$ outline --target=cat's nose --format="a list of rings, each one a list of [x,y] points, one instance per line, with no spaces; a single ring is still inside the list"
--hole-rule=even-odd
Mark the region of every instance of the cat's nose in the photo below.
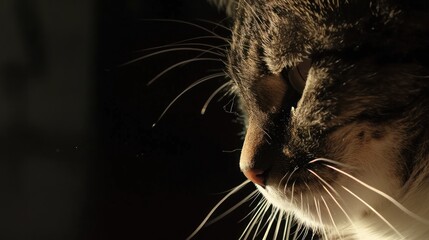
[[[246,177],[248,179],[254,183],[263,187],[265,187],[266,176],[267,170],[257,169],[247,169],[249,170],[244,170],[243,173]]]
[[[265,187],[266,183],[273,160],[273,158],[270,144],[267,143],[264,132],[261,132],[261,128],[253,125],[251,120],[249,123],[240,158],[240,168],[244,175],[255,184]]]

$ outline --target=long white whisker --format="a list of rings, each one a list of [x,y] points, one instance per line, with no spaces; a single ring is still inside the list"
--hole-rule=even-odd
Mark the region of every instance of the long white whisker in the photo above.
[[[354,223],[343,207],[341,205],[331,193],[326,187],[322,185],[322,186],[324,189],[335,203],[343,213],[355,230],[356,229],[357,229]]]
[[[301,190],[300,195],[300,210],[301,208],[304,213],[305,211],[303,204],[303,195]]]
[[[213,92],[209,97],[203,106],[201,110],[201,115],[204,115],[206,111],[208,106],[214,97],[221,91],[227,87],[231,85],[230,84],[229,82],[226,82]]]
[[[367,184],[353,176],[335,167],[326,164],[324,165],[344,175],[352,179],[363,186],[376,193],[383,197],[393,204],[405,213],[419,221],[420,221],[425,224],[429,224],[429,220],[423,218],[414,213],[401,204],[392,197],[385,193]]]
[[[204,36],[200,37],[197,37],[184,40],[169,44],[153,47],[141,49],[136,51],[137,53],[140,52],[144,52],[151,51],[159,49],[168,48],[174,48],[186,46],[197,46],[208,47],[212,49],[216,49],[220,51],[225,52],[225,49],[220,47],[226,47],[229,45],[225,44],[224,44],[216,46],[211,44],[199,43],[193,42],[189,42],[187,41],[197,40],[201,39],[214,38],[213,36]]]
[[[277,186],[277,188],[280,188],[280,186],[285,178],[288,176],[289,172],[286,172],[282,178],[280,180]]]
[[[309,199],[307,194],[306,196],[306,198],[307,202],[306,200],[307,206],[307,212],[310,213],[311,212],[310,208],[310,204]]]
[[[265,141],[269,144],[271,144],[270,140],[272,140],[272,138],[268,132],[262,127],[261,126],[257,126],[264,134],[264,135],[268,137],[268,139],[265,138]]]
[[[250,180],[246,180],[235,188],[217,203],[207,215],[205,218],[192,234],[188,237],[187,236],[186,240],[190,240],[191,239],[198,233],[208,220],[211,216],[222,203],[232,195],[234,194],[246,185],[250,183]]]
[[[340,186],[352,195],[366,206],[374,213],[384,222],[399,236],[403,239],[404,239],[404,237],[392,224],[377,211],[369,204],[361,198],[344,186]]]
[[[274,222],[279,211],[279,210],[277,207],[270,215],[268,220],[267,221],[269,220],[268,225],[266,229],[265,233],[263,237],[263,240],[266,240],[269,233]]]
[[[297,225],[295,230],[294,232],[294,236],[293,234],[292,240],[296,240],[298,236],[298,234],[301,230],[301,229],[303,226],[301,223]]]
[[[406,75],[416,78],[428,79],[429,77],[429,76],[423,76],[422,74],[422,76],[409,73],[404,73],[402,74]]]
[[[336,204],[343,213],[353,227],[356,229],[356,228],[353,222],[347,213],[341,205],[331,193],[326,187],[328,187],[341,199],[342,199],[340,195],[333,187],[317,174],[313,171],[310,169],[307,170],[314,175],[321,181],[321,185],[331,198]]]
[[[240,222],[249,217],[250,216],[252,216],[246,228],[243,232],[240,238],[244,235],[249,227],[255,220],[254,220],[255,218],[261,210],[267,203],[267,200],[263,198],[262,197],[258,203],[257,203],[255,208],[248,213],[245,217],[238,222]],[[261,193],[257,190],[254,190],[257,192],[254,197],[254,198],[250,204],[249,206],[251,206],[257,198]]]
[[[289,224],[288,219],[289,215],[288,212],[285,218],[285,224],[284,226],[282,239],[288,239],[286,238],[287,234],[287,229],[289,228]]]
[[[223,218],[246,202],[250,200],[250,199],[254,197],[258,194],[258,190],[255,190],[242,200],[238,203],[234,205],[234,206],[230,208],[222,214],[210,221],[205,224],[205,226],[209,226]]]
[[[340,238],[341,239],[342,239],[341,235],[336,224],[331,212],[327,203],[323,197],[324,196],[320,196],[324,204],[329,216],[334,227]]]
[[[167,22],[171,22],[180,23],[192,26],[198,28],[207,32],[216,37],[217,37],[222,40],[227,41],[227,39],[219,35],[205,27],[202,26],[195,23],[190,22],[182,20],[166,19],[141,19],[144,21],[152,21]]]
[[[182,47],[180,48],[174,48],[161,50],[156,52],[145,55],[126,62],[118,65],[118,67],[122,67],[136,62],[141,61],[150,57],[165,53],[177,51],[195,51],[205,53],[209,53],[213,54],[217,56],[223,57],[225,56],[221,54],[216,52],[204,49],[192,47]]]
[[[258,234],[259,236],[260,231],[258,230],[263,228],[261,228],[261,225],[263,221],[262,221],[265,215],[269,209],[270,208],[270,204],[267,202],[269,201],[267,201],[264,206],[263,210],[262,210],[258,220],[258,224],[256,226],[255,233],[254,231],[253,239],[255,239]],[[262,225],[265,226],[265,225],[266,224]]]
[[[230,32],[231,32],[231,29],[219,23],[211,21],[204,19],[197,19],[200,21],[204,22],[209,23],[222,28]]]
[[[262,215],[263,211],[267,205],[268,204],[266,199],[263,198],[258,204],[256,208],[258,208],[257,209],[246,227],[243,232],[239,239],[239,240],[248,238],[252,230],[256,224],[256,222],[259,222],[260,220],[260,216]]]
[[[332,190],[335,194],[339,196],[338,192],[327,182],[316,173],[312,170],[311,169],[307,169],[310,173],[317,177],[320,181]]]
[[[279,234],[281,223],[283,219],[284,215],[284,212],[283,211],[279,211],[279,216],[278,214],[277,222],[274,234],[273,239],[277,239],[278,234]]]
[[[308,227],[304,227],[305,231],[304,229],[304,235],[303,233],[302,240],[308,239],[307,238],[307,237],[309,233],[309,228]]]
[[[151,85],[154,82],[162,76],[173,69],[178,67],[192,62],[203,61],[220,61],[219,59],[213,58],[192,58],[194,59],[185,60],[172,65],[161,72],[153,78],[147,83],[147,86]]]
[[[285,228],[283,234],[283,239],[285,239],[285,240],[289,237],[292,225],[292,218],[290,214],[291,213],[287,213],[286,215],[285,224]]]
[[[320,204],[321,203],[316,200],[316,197],[312,197],[314,198],[314,203],[318,217],[321,224],[323,227],[323,222],[321,214]],[[322,234],[324,235],[324,239],[328,239],[327,236],[326,229],[324,228],[320,229],[322,230]]]
[[[355,169],[356,167],[351,166],[347,164],[342,163],[331,159],[323,158],[317,158],[312,160],[308,163],[311,164],[318,162],[325,162],[340,166],[346,168],[351,168]]]
[[[312,234],[311,240],[313,240],[316,235],[316,233],[314,231]]]
[[[286,193],[286,191],[289,181],[291,177],[299,168],[297,167],[296,166],[289,176],[285,184],[284,190],[283,188],[284,193]]]
[[[290,203],[293,204],[294,204],[294,190],[296,181],[294,181],[292,185],[291,190]]]
[[[191,89],[200,84],[215,78],[222,77],[225,75],[223,73],[219,74],[219,73],[217,74],[213,74],[206,77],[200,79],[193,83],[179,94],[176,98],[174,98],[171,102],[165,109],[157,120],[152,126],[153,127],[157,124],[171,107],[180,97]]]

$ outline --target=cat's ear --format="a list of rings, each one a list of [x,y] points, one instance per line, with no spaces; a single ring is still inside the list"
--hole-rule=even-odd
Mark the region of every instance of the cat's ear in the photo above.
[[[234,11],[236,7],[238,0],[207,0],[211,3],[217,6],[218,8],[219,9],[224,10],[228,16],[232,16],[234,15]]]

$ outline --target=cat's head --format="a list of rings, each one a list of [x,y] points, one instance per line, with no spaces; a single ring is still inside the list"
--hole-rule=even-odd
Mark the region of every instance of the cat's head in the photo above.
[[[427,137],[429,74],[427,56],[429,45],[427,37],[429,20],[426,9],[420,11],[420,1],[371,1],[367,0],[343,1],[242,0],[238,1],[219,1],[234,7],[231,47],[228,54],[228,72],[241,102],[242,111],[246,118],[246,133],[240,161],[241,171],[255,183],[268,201],[280,209],[294,213],[297,219],[316,229],[336,225],[348,225],[351,219],[364,217],[370,210],[385,202],[385,198],[369,188],[375,188],[390,196],[398,197],[407,192],[416,167],[420,164],[419,151],[422,138]]]

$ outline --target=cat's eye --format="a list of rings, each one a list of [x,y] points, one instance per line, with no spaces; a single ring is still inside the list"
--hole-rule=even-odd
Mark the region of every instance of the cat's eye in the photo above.
[[[311,67],[311,60],[309,59],[304,59],[303,61],[294,67],[289,69],[287,72],[287,77],[290,84],[298,93],[302,93],[305,87],[308,74],[309,71]]]

